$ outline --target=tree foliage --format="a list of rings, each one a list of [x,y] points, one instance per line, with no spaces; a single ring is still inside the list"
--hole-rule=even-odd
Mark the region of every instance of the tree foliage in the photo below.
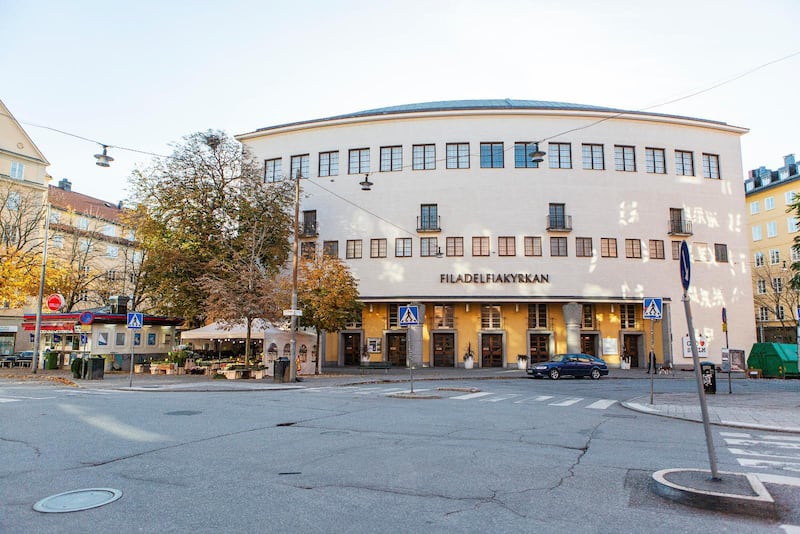
[[[0,180],[0,281],[0,304],[7,304],[11,308],[23,306],[27,299],[36,295],[38,291],[41,269],[44,229],[44,193],[21,188],[6,180]]]

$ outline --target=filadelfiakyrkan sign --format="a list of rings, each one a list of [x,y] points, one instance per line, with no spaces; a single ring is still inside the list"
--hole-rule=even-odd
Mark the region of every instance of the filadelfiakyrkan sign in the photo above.
[[[549,283],[549,274],[511,273],[469,273],[465,274],[440,274],[440,283],[447,284],[529,284]]]

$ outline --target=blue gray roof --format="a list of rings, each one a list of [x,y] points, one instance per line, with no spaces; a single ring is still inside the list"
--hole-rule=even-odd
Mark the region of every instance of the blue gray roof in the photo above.
[[[265,131],[290,126],[341,119],[409,113],[460,110],[486,110],[517,109],[583,111],[660,116],[702,121],[719,124],[726,124],[721,122],[673,115],[650,113],[598,106],[572,103],[532,100],[498,99],[475,99],[473,100],[458,100],[417,103],[378,108],[322,118],[270,126],[257,129],[257,132]]]

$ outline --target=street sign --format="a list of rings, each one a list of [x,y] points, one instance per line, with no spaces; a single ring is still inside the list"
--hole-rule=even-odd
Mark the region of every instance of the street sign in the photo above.
[[[79,318],[79,322],[84,325],[88,325],[92,323],[94,320],[94,314],[90,311],[84,311],[86,312],[82,312]]]
[[[690,284],[691,272],[690,256],[688,246],[685,240],[681,242],[680,251],[680,273],[682,285],[684,290],[688,290]]]
[[[88,342],[88,338],[87,334],[83,333],[81,334],[80,335],[80,344],[82,345],[86,345]]]
[[[47,297],[46,303],[48,308],[52,311],[56,311],[60,309],[64,304],[64,300],[65,300],[63,296],[59,294],[52,294]]]
[[[419,315],[418,306],[400,306],[399,308],[400,326],[415,326],[419,324]]]
[[[643,310],[644,308],[643,317],[645,319],[651,319],[658,320],[662,319],[663,303],[663,298],[643,298]]]
[[[284,310],[283,311],[283,316],[295,316],[299,317],[303,315],[303,314],[302,310],[298,309],[286,309]]]
[[[132,329],[141,329],[143,324],[143,314],[140,312],[128,312],[127,315],[127,328]]]

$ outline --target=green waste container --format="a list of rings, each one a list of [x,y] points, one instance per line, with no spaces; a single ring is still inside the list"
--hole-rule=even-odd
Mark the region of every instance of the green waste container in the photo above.
[[[45,352],[45,369],[50,370],[58,369],[58,353],[52,352]]]
[[[748,369],[756,369],[761,370],[761,376],[765,378],[799,377],[798,370],[797,345],[793,344],[769,343],[755,343],[752,347],[747,362]]]

